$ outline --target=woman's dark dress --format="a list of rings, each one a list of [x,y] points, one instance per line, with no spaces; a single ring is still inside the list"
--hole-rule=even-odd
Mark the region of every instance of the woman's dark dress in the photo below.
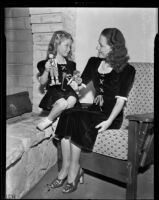
[[[39,105],[39,107],[45,109],[43,110],[48,110],[48,111],[52,109],[52,105],[59,99],[62,98],[66,99],[70,96],[74,96],[78,101],[78,97],[74,90],[70,87],[72,86],[67,85],[67,80],[65,77],[63,84],[64,82],[63,87],[61,83],[61,85],[56,85],[50,86],[51,80],[50,73],[49,76],[49,80],[46,86],[47,91],[43,98],[42,99]],[[59,80],[62,84],[63,75],[66,73],[71,79],[72,74],[73,76],[73,71],[76,70],[76,66],[75,62],[67,60],[66,61],[67,64],[57,64],[59,76]],[[39,62],[37,66],[38,69],[40,74],[38,75],[40,76],[42,75],[45,69],[45,64],[47,61],[48,60],[43,60]]]
[[[89,60],[82,74],[82,79],[84,84],[88,84],[92,80],[96,92],[95,97],[100,94],[103,95],[104,103],[102,107],[97,106],[93,104],[93,105],[86,109],[78,108],[74,108],[64,111],[60,117],[56,130],[55,134],[61,139],[64,137],[71,137],[71,142],[78,146],[82,149],[88,150],[92,150],[94,144],[99,130],[94,127],[109,117],[116,102],[116,96],[127,97],[130,90],[132,86],[135,74],[135,69],[130,65],[128,63],[121,73],[117,73],[113,70],[107,74],[101,74],[97,71],[102,59],[94,57],[89,59]],[[121,125],[123,117],[123,109],[118,115],[109,128],[110,129],[119,129]]]

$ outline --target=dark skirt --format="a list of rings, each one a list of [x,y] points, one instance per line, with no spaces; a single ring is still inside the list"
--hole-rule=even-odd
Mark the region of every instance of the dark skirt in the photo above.
[[[65,90],[63,90],[61,89],[61,85],[56,85],[49,87],[46,93],[42,99],[39,105],[39,107],[45,109],[43,110],[48,110],[48,111],[52,109],[53,104],[58,100],[62,98],[66,99],[70,96],[74,96],[78,101],[78,96],[73,89],[69,86],[65,87]]]
[[[71,109],[65,110],[61,115],[55,132],[56,136],[60,139],[65,138],[70,138],[72,143],[74,144],[83,150],[90,151],[92,150],[99,130],[94,127],[99,124],[101,122],[107,119],[106,114],[102,112],[96,110],[94,111],[91,109],[73,108]],[[118,120],[114,120],[109,129],[119,129],[121,125],[122,121]]]

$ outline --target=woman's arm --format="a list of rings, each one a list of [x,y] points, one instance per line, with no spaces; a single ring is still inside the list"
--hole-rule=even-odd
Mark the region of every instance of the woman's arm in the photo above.
[[[100,128],[98,131],[98,133],[105,130],[109,127],[120,112],[122,109],[124,105],[125,101],[122,97],[118,97],[115,105],[114,106],[112,111],[108,119],[107,120],[102,122],[96,126],[96,128]]]

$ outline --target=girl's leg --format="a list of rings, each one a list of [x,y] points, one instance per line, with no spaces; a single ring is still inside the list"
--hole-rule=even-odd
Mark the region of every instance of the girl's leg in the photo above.
[[[67,101],[63,98],[62,98],[58,100],[54,103],[53,107],[48,116],[48,119],[52,121],[56,118],[66,109],[68,105]]]
[[[76,102],[76,98],[74,96],[70,96],[69,98],[68,96],[67,103],[67,109],[70,108],[74,107],[74,106]]]
[[[37,127],[39,130],[43,130],[52,124],[53,120],[57,118],[55,117],[57,117],[66,109],[68,104],[67,102],[64,98],[60,98],[62,99],[57,100],[54,104],[52,109],[49,114],[48,117],[44,118],[37,126]]]

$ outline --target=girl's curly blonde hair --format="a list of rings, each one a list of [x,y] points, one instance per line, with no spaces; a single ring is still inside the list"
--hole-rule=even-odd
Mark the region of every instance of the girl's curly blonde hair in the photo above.
[[[47,55],[47,59],[49,58],[49,54],[53,54],[54,56],[54,58],[57,54],[57,48],[58,46],[63,40],[68,39],[72,40],[73,43],[73,39],[70,33],[67,32],[62,30],[58,30],[60,31],[55,31],[52,37],[48,47]],[[70,51],[67,57],[69,59],[71,59],[72,53],[72,49],[70,49]]]

